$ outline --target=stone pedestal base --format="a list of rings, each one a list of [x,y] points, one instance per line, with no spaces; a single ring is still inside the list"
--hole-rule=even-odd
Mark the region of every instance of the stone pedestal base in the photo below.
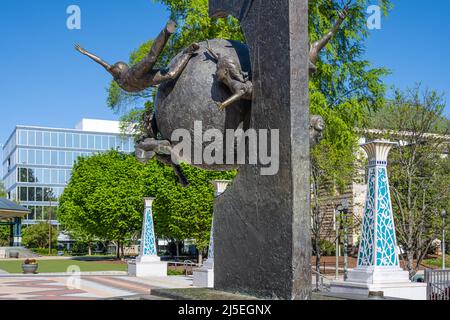
[[[135,263],[130,263],[128,267],[128,272],[130,276],[134,276],[142,278],[149,277],[167,277],[167,262],[163,262],[157,257],[138,257]]]
[[[391,268],[376,269],[372,268],[358,268],[350,270],[349,269],[347,281],[349,282],[364,283],[372,284],[395,283],[406,283],[410,282],[409,277],[409,273],[398,267]]]
[[[197,269],[193,271],[193,285],[194,287],[203,288],[214,288],[214,269],[209,268],[205,266],[204,267]]]
[[[370,291],[376,291],[374,292],[382,291],[385,297],[389,297],[412,300],[426,300],[426,283],[414,283],[410,282],[404,283],[393,283],[373,284],[349,282],[342,282],[332,282],[331,287],[331,293],[336,294],[347,294],[368,296]]]
[[[391,269],[385,269],[381,270],[377,269],[355,269],[349,271],[347,281],[340,281],[332,282],[331,287],[331,293],[342,294],[368,295],[370,291],[383,291],[385,297],[399,298],[413,300],[426,300],[426,284],[422,283],[412,283],[409,279],[409,273],[399,268],[393,268]]]

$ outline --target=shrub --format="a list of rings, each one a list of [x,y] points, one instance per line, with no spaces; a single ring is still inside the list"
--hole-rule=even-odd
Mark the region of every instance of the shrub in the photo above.
[[[25,247],[32,248],[37,248],[44,249],[49,247],[49,224],[45,223],[41,223],[29,226],[23,229],[23,243]],[[54,227],[51,227],[51,247],[56,249],[57,243],[57,232]]]

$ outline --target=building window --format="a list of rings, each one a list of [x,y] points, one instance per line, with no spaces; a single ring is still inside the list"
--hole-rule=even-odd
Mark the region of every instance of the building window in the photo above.
[[[66,134],[66,147],[68,148],[72,148],[73,146],[73,134]]]
[[[64,148],[66,143],[66,138],[64,133],[59,133],[59,141],[58,146],[62,148]]]
[[[57,163],[61,166],[67,165],[66,164],[66,153],[62,151],[63,152],[59,152],[59,163]]]
[[[50,184],[50,169],[43,169],[43,183],[46,184]]]
[[[23,130],[20,130],[19,133],[19,144],[21,145],[25,145],[23,146],[27,145],[27,131]]]
[[[26,168],[19,168],[18,174],[18,178],[19,182],[23,182],[24,183],[28,182],[28,176],[27,178],[28,172]]]
[[[87,149],[88,147],[87,139],[87,135],[83,135],[85,134],[81,135],[81,149]]]
[[[28,200],[29,202],[33,202],[36,201],[35,188],[33,187],[28,187]]]
[[[35,183],[36,181],[35,173],[33,169],[29,169],[27,170],[28,172],[28,180],[27,182],[31,183]]]
[[[47,150],[43,152],[43,164],[46,165],[50,165],[51,161],[50,160],[50,151],[47,151]]]
[[[35,146],[36,144],[36,140],[35,131],[28,131],[28,145],[31,146]]]
[[[54,166],[58,165],[58,155],[57,151],[51,151],[51,165],[55,165]]]
[[[43,135],[44,140],[43,145],[47,147],[51,146],[51,140],[50,133],[48,132],[44,132]]]
[[[32,165],[36,163],[36,161],[35,150],[28,150],[28,164],[32,164]]]
[[[26,201],[24,202],[28,201],[28,197],[27,188],[25,187],[19,187],[19,191],[20,201]]]
[[[43,163],[43,154],[42,150],[36,150],[36,164],[38,165],[42,165]]]
[[[58,138],[57,133],[53,132],[51,134],[51,146],[53,147],[57,147],[58,145],[58,140],[57,142]]]
[[[29,206],[28,208],[31,212],[29,215],[28,213],[27,220],[35,220],[36,214],[35,215],[36,209],[37,208],[33,206]]]
[[[74,134],[73,137],[73,147],[76,148],[80,148],[80,135],[78,134]]]
[[[22,164],[26,164],[27,162],[27,150],[20,149],[19,154],[19,163]]]
[[[109,139],[109,148],[107,149],[114,149],[115,151],[116,147],[116,140],[114,136],[110,136]]]
[[[42,202],[43,200],[43,188],[41,187],[37,187],[36,190],[36,201],[38,202]]]
[[[52,171],[51,169],[51,184],[57,184],[58,182],[58,170],[53,169]]]
[[[89,135],[88,138],[88,149],[95,149],[95,139],[93,135]]]
[[[36,146],[42,146],[43,144],[43,133],[39,131],[37,131],[36,134]]]
[[[35,219],[38,220],[42,220],[42,208],[44,207],[40,206],[37,206],[35,212]]]

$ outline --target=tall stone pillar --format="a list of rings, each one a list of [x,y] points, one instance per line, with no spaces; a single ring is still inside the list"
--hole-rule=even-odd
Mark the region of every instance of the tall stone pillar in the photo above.
[[[270,150],[272,157],[279,160],[279,169],[275,174],[261,175],[261,169],[268,166],[261,161],[256,165],[244,165],[226,193],[215,202],[216,227],[214,231],[215,251],[215,289],[254,295],[265,298],[284,299],[309,299],[311,295],[310,175],[309,112],[309,53],[308,24],[308,0],[209,0],[210,16],[225,17],[229,14],[240,20],[249,47],[252,69],[253,96],[250,128],[257,130],[267,130],[272,135],[279,134],[279,145]]]
[[[153,198],[144,198],[144,215],[141,239],[140,254],[136,260],[136,268],[135,273],[137,277],[162,277],[167,276],[167,263],[161,261],[157,254],[157,249],[153,217],[152,206],[155,199]]]
[[[208,253],[208,258],[202,267],[198,269],[193,272],[194,276],[193,285],[196,287],[203,287],[214,288],[214,227],[215,223],[214,212],[213,214],[212,224],[211,228],[210,243]],[[217,198],[223,194],[231,181],[223,180],[217,180],[213,182],[215,190],[215,197]]]
[[[368,176],[367,191],[357,265],[355,269],[349,270],[347,281],[333,283],[331,292],[340,293],[366,294],[370,291],[383,291],[385,296],[412,299],[425,299],[425,293],[423,284],[413,284],[409,279],[409,273],[400,268],[400,263],[389,184],[387,165],[388,154],[395,143],[377,140],[361,145],[368,157]]]

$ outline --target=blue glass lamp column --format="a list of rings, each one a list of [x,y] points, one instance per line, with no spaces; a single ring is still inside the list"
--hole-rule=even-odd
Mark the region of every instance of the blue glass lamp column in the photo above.
[[[141,239],[140,254],[135,263],[135,268],[132,263],[129,266],[129,274],[139,277],[167,277],[167,262],[163,262],[157,255],[157,251],[156,238],[154,229],[153,210],[153,206],[154,198],[144,198],[144,212],[142,232]]]
[[[204,265],[210,269],[214,269],[214,216],[214,212],[213,214],[212,224],[211,228],[210,241],[208,253],[208,258],[205,262]],[[216,198],[220,196],[224,193],[230,182],[231,181],[225,180],[217,180],[212,182],[214,186],[215,190],[215,196]]]
[[[214,233],[215,217],[214,219],[214,212],[213,215],[211,230],[210,242],[208,254],[208,258],[205,262],[201,268],[194,270],[193,275],[193,283],[194,287],[211,288],[215,287],[214,286]],[[217,180],[212,182],[214,186],[215,190],[215,196],[216,198],[220,196],[224,193],[230,182],[226,180]]]
[[[368,180],[367,191],[358,257],[357,268],[349,271],[348,282],[379,283],[383,283],[404,282],[409,280],[408,272],[403,271],[400,267],[397,249],[397,241],[389,186],[389,182],[387,170],[387,161],[389,152],[395,143],[384,141],[374,141],[363,145],[362,146],[368,156],[369,163],[368,168]]]
[[[141,237],[140,254],[137,260],[139,262],[145,262],[160,261],[157,255],[157,250],[155,233],[154,228],[153,212],[152,208],[155,198],[144,198],[144,215],[142,233]]]

